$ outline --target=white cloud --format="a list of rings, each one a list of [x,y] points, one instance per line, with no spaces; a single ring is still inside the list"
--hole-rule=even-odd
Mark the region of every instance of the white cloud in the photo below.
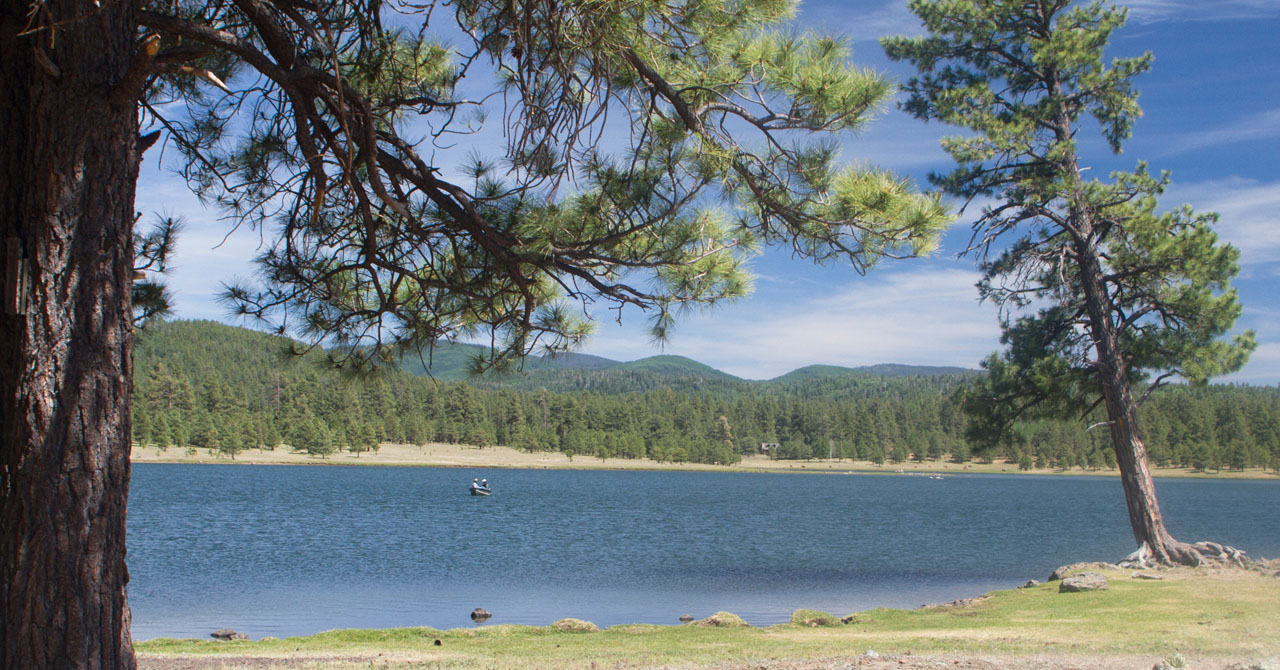
[[[758,284],[761,295],[682,320],[664,349],[651,344],[643,333],[643,316],[637,312],[628,312],[621,327],[606,317],[584,351],[624,362],[662,353],[683,355],[746,379],[769,379],[806,365],[822,364],[852,367],[882,363],[975,367],[982,358],[1000,348],[998,318],[994,305],[977,303],[978,272],[935,262],[910,270],[885,270],[815,288],[815,277],[799,271],[796,276],[773,274]],[[1242,293],[1245,311],[1239,326],[1256,330],[1262,343],[1244,370],[1215,381],[1273,385],[1280,382],[1280,341],[1275,340],[1280,314],[1272,300]]]
[[[138,184],[135,209],[143,214],[141,223],[145,226],[153,220],[153,214],[182,217],[186,224],[177,239],[176,252],[172,259],[170,272],[162,278],[175,296],[175,316],[181,318],[226,320],[228,309],[217,300],[224,283],[251,275],[254,270],[252,261],[260,252],[262,241],[258,232],[245,227],[233,233],[229,223],[220,219],[216,208],[203,206],[180,178],[160,171],[154,164],[144,164]]]
[[[1280,307],[1274,300],[1269,301],[1253,299],[1249,296],[1242,296],[1241,300],[1243,311],[1232,334],[1236,334],[1245,330],[1253,330],[1259,339],[1259,349],[1251,358],[1244,372],[1253,376],[1270,377],[1268,383],[1280,383]]]
[[[909,118],[906,114],[895,110],[888,113],[886,117],[872,120],[864,131],[855,135],[846,135],[841,142],[843,160],[857,164],[867,164],[900,172],[909,172],[933,170],[944,171],[951,169],[954,163],[941,147],[940,138],[953,128],[924,124]],[[929,185],[921,183],[917,187],[925,187]]]
[[[1280,385],[1280,341],[1261,341],[1244,369],[1239,372],[1220,378],[1214,379],[1213,383],[1242,383],[1255,385],[1272,386]]]
[[[882,36],[924,34],[921,22],[907,7],[906,3],[900,0],[892,0],[887,2],[871,3],[863,2],[854,4],[846,2],[806,2],[801,5],[800,21],[809,25],[815,25],[848,37],[855,42],[871,41],[876,43]]]
[[[1173,155],[1213,147],[1280,138],[1280,107],[1256,113],[1222,126],[1201,132],[1187,134],[1167,144],[1165,155]]]
[[[177,315],[182,318],[209,318],[226,320],[229,308],[218,300],[224,284],[252,276],[255,270],[252,261],[261,251],[260,241],[255,232],[243,230],[226,237],[225,225],[215,224],[223,229],[194,231],[195,226],[191,226],[179,241],[178,264],[181,270],[170,283],[178,304]]]
[[[1128,8],[1130,17],[1135,21],[1142,23],[1151,23],[1174,20],[1187,20],[1196,21],[1253,19],[1280,16],[1280,4],[1273,0],[1215,0],[1208,2],[1201,0],[1126,0],[1123,4]]]
[[[1241,250],[1241,264],[1247,266],[1280,261],[1280,182],[1266,182],[1240,177],[1186,184],[1173,183],[1170,188],[1164,202],[1170,205],[1183,202],[1191,203],[1198,211],[1214,211],[1220,214],[1220,222],[1216,228],[1220,236]]]
[[[676,331],[665,352],[689,357],[741,377],[753,379],[771,378],[813,363],[853,367],[881,363],[894,363],[975,367],[980,359],[998,347],[999,330],[994,306],[977,303],[976,271],[936,268],[876,273],[849,281],[805,300],[767,302],[757,299],[691,318]],[[624,336],[622,330],[603,323],[601,331],[588,347],[589,352],[625,361],[659,353],[639,338]]]

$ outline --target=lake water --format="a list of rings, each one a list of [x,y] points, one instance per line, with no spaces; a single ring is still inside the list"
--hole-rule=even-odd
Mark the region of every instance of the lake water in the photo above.
[[[134,465],[128,520],[133,638],[201,637],[220,627],[232,627],[253,637],[300,635],[336,628],[427,626],[444,629],[471,625],[469,611],[482,606],[495,614],[490,622],[544,625],[563,617],[583,618],[602,626],[630,623],[676,624],[681,613],[701,617],[726,609],[759,626],[784,622],[796,608],[818,608],[838,615],[883,606],[911,608],[1015,586],[1073,560],[1116,560],[1134,550],[1119,481],[1113,478],[958,475],[935,481],[920,476],[456,469],[368,467]],[[1258,556],[1280,556],[1280,484],[1268,481],[1160,480],[1157,485],[1168,528],[1180,539],[1225,541]],[[470,497],[465,489],[473,477],[488,477],[496,492],[490,497]]]

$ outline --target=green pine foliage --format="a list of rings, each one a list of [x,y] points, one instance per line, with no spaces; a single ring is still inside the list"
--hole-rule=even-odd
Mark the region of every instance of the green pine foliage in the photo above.
[[[570,351],[594,328],[579,309],[586,302],[645,307],[654,337],[663,338],[682,313],[742,297],[752,289],[747,262],[762,245],[778,244],[817,262],[845,262],[862,273],[883,260],[932,253],[951,218],[936,196],[919,193],[905,180],[874,168],[854,167],[839,154],[842,137],[867,125],[888,102],[894,88],[884,75],[854,65],[848,41],[795,28],[796,0],[526,2],[458,0],[427,11],[413,4],[345,2],[316,5],[280,4],[281,11],[251,12],[233,3],[177,4],[143,1],[139,21],[166,48],[199,54],[199,72],[230,82],[215,89],[194,85],[188,73],[160,72],[143,91],[145,125],[162,127],[186,160],[182,171],[195,191],[237,222],[270,231],[255,281],[228,287],[223,297],[240,313],[330,347],[336,364],[374,367],[456,337],[492,340],[479,367],[502,368],[535,351]],[[446,138],[479,134],[504,138],[497,146],[482,140],[463,158]],[[462,165],[458,180],[441,166]]]
[[[924,37],[886,37],[882,42],[890,59],[912,63],[919,73],[907,83],[905,109],[921,120],[943,122],[964,131],[942,142],[958,166],[950,173],[931,175],[931,181],[948,194],[967,201],[992,198],[973,223],[973,252],[981,261],[980,297],[1001,307],[1004,351],[983,362],[990,375],[968,395],[975,437],[1007,441],[1018,421],[1040,417],[1074,417],[1105,399],[1110,415],[1101,419],[1126,428],[1116,432],[1116,449],[1131,449],[1128,435],[1136,433],[1137,404],[1128,387],[1178,378],[1197,384],[1241,368],[1256,345],[1252,331],[1229,336],[1242,309],[1229,282],[1238,273],[1238,250],[1219,240],[1213,229],[1217,214],[1197,213],[1188,204],[1161,212],[1158,200],[1170,182],[1169,174],[1153,175],[1143,161],[1134,170],[1091,179],[1087,134],[1100,133],[1110,151],[1118,155],[1140,113],[1134,79],[1151,68],[1152,54],[1104,61],[1104,53],[1114,31],[1125,24],[1126,10],[1104,2],[1076,3],[1054,0],[1019,3],[912,0],[908,4],[930,32]]]
[[[735,463],[767,442],[781,444],[772,456],[787,459],[853,458],[888,464],[912,458],[927,461],[1007,458],[1039,467],[1099,469],[1114,465],[1105,437],[1085,428],[1088,423],[1047,420],[1024,426],[1017,439],[998,447],[970,444],[964,437],[965,421],[953,394],[976,373],[925,367],[916,374],[894,376],[834,368],[826,374],[787,375],[765,383],[728,378],[717,384],[690,385],[679,372],[642,374],[625,367],[609,380],[607,370],[566,369],[565,375],[591,375],[578,387],[557,391],[523,386],[541,375],[483,377],[473,382],[442,381],[398,371],[353,381],[326,366],[323,351],[292,358],[281,354],[297,345],[286,339],[213,322],[159,322],[139,335],[135,349],[134,439],[164,448],[195,446],[233,457],[245,449],[290,449],[322,458],[340,449],[360,454],[386,443],[424,444],[431,441],[570,453],[578,457],[650,458],[674,462]],[[1171,387],[1154,392],[1147,404],[1152,459],[1156,464],[1217,470],[1280,466],[1280,389],[1206,385],[1201,388]]]

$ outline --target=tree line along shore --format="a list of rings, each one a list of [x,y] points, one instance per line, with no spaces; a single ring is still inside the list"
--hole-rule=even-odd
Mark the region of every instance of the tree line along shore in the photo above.
[[[563,370],[547,375],[511,375],[447,382],[394,369],[357,382],[324,364],[322,351],[293,357],[282,354],[289,340],[216,323],[178,321],[153,324],[140,334],[136,348],[133,433],[135,443],[177,460],[203,454],[232,459],[246,451],[298,453],[314,458],[374,453],[387,444],[507,446],[519,452],[552,454],[570,464],[576,458],[641,460],[664,464],[738,464],[746,457],[752,465],[796,469],[811,460],[856,463],[891,470],[913,463],[951,469],[996,465],[1003,470],[1104,472],[1114,467],[1114,455],[1103,431],[1086,430],[1093,421],[1039,421],[1022,426],[1016,439],[992,448],[972,439],[955,393],[978,373],[881,376],[870,374],[795,375],[770,382],[752,382],[677,371],[611,373],[607,371]],[[1206,472],[1275,472],[1280,466],[1280,388],[1238,386],[1174,387],[1156,390],[1144,406],[1144,425],[1153,464],[1164,469]]]

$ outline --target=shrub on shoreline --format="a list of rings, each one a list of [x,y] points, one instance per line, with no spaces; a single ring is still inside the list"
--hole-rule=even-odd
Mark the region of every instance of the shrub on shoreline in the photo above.
[[[740,628],[750,627],[750,624],[737,615],[729,612],[720,611],[704,619],[697,621],[692,624],[696,626],[726,628]]]
[[[552,623],[550,627],[556,630],[564,632],[582,633],[599,632],[600,628],[591,622],[574,618],[563,618]]]
[[[833,627],[842,625],[840,619],[833,615],[824,611],[808,609],[802,609],[794,611],[790,620],[791,624],[809,627]]]

